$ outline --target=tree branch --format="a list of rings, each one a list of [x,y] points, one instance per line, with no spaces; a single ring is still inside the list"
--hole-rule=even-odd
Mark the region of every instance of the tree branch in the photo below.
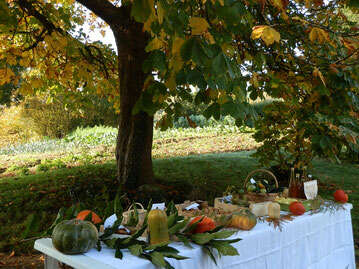
[[[114,24],[127,18],[126,14],[123,12],[123,8],[119,7],[117,7],[111,3],[107,0],[75,0],[90,10],[103,20],[109,25],[114,25]]]

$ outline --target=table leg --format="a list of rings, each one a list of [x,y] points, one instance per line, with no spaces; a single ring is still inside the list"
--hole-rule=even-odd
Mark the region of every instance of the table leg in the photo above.
[[[61,268],[59,266],[59,262],[55,259],[47,255],[43,255],[45,256],[44,265],[44,269],[57,269]]]

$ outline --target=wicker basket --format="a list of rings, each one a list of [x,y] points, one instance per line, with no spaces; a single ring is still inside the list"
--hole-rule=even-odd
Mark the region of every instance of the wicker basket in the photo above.
[[[256,202],[274,201],[275,199],[279,194],[277,193],[256,193],[248,192],[245,194],[248,200],[249,201]],[[258,170],[254,170],[248,174],[245,180],[244,185],[244,187],[245,189],[248,182],[255,174],[262,173],[266,174],[274,180],[277,189],[279,187],[278,182],[275,175],[270,171],[265,169],[256,169]]]
[[[138,203],[135,204],[141,208],[137,209],[139,220],[139,221],[136,227],[137,229],[141,227],[142,227],[147,211],[148,210],[145,210],[142,204]],[[127,211],[123,212],[123,219],[122,223],[127,223],[129,220],[132,214],[134,213],[133,204],[131,204]]]

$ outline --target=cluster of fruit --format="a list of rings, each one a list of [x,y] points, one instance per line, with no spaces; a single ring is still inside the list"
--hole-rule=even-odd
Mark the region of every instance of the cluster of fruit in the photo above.
[[[247,192],[263,193],[267,193],[272,192],[275,188],[275,186],[270,184],[269,184],[268,180],[264,179],[259,180],[255,181],[252,177],[248,183],[247,182],[246,188]]]

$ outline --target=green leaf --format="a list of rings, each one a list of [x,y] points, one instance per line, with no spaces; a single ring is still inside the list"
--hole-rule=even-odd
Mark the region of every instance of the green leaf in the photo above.
[[[174,202],[172,201],[167,205],[167,209],[166,212],[167,216],[170,216],[171,214],[175,214],[177,213],[178,215],[178,211],[176,207]]]
[[[215,257],[212,251],[208,246],[204,246],[203,249],[204,252],[207,253],[212,260],[216,265],[216,266],[218,265]]]
[[[123,194],[120,198],[119,193],[117,193],[114,201],[114,212],[116,215],[117,219],[120,219],[122,216],[123,212],[123,208],[121,202],[121,201],[124,196]]]
[[[171,253],[165,254],[162,253],[165,257],[172,258],[179,260],[190,259],[187,257],[176,254]]]
[[[103,241],[106,245],[107,246],[110,248],[115,248],[116,243],[118,239],[119,238],[114,238],[110,239],[104,240]]]
[[[128,248],[131,254],[135,256],[140,256],[140,255],[143,251],[143,249],[141,245],[136,244],[134,245],[128,247]]]
[[[190,241],[186,236],[179,234],[177,235],[176,235],[179,240],[186,246],[190,248],[192,248],[191,243],[190,245]]]
[[[146,0],[134,0],[132,5],[131,12],[131,16],[133,16],[137,22],[139,22],[143,23],[147,20],[151,13],[151,8],[148,1]]]
[[[217,103],[212,103],[203,113],[204,116],[208,119],[212,116],[215,118],[213,119],[219,120],[220,118],[220,105]]]
[[[215,236],[213,234],[207,233],[199,233],[191,236],[191,240],[195,243],[201,245],[203,245],[207,243],[213,239],[214,239]]]
[[[168,217],[167,222],[168,228],[171,228],[176,222],[177,214],[173,214]]]
[[[101,251],[102,247],[101,245],[101,241],[99,240],[98,240],[96,245],[96,249],[99,251]]]
[[[154,250],[158,248],[160,248],[164,246],[166,246],[170,243],[169,242],[165,242],[163,243],[155,244],[147,246],[147,247],[144,249],[148,251],[149,250]]]
[[[168,231],[170,235],[173,235],[177,233],[185,227],[189,221],[189,218],[188,220],[184,220],[175,224],[175,225],[170,228],[169,229]]]
[[[222,74],[226,69],[226,63],[225,59],[223,55],[223,53],[219,53],[214,59],[212,63],[212,71],[216,74]]]
[[[115,254],[115,258],[123,259],[121,258],[123,258],[123,254],[121,250],[120,249],[116,249]]]
[[[183,44],[180,50],[180,52],[181,56],[184,61],[188,61],[192,58],[192,54],[194,43],[195,45],[195,39],[193,38],[189,38],[191,39],[186,40]]]
[[[226,230],[222,230],[214,233],[212,233],[213,237],[213,239],[222,239],[227,238],[231,236],[237,232],[235,231]]]
[[[156,251],[158,251],[162,253],[162,254],[167,253],[178,254],[179,252],[178,250],[174,248],[167,245],[163,246],[161,246],[156,248]]]
[[[161,267],[165,267],[166,265],[166,263],[164,257],[161,253],[154,251],[149,254],[151,258],[152,263],[156,266]]]
[[[217,249],[220,254],[226,256],[234,256],[239,255],[238,250],[234,247],[227,243],[222,242],[213,240],[215,241],[211,241],[209,245]]]
[[[133,239],[135,239],[139,237],[144,233],[147,228],[147,224],[145,224],[141,227],[142,228],[138,230],[130,237]]]
[[[194,230],[195,230],[198,224],[199,223],[203,220],[204,216],[202,216],[202,217],[193,223],[187,226],[185,230],[182,232],[186,233],[190,233]]]
[[[89,214],[88,213],[84,220],[87,221],[92,222],[92,215],[93,215],[91,211]]]

